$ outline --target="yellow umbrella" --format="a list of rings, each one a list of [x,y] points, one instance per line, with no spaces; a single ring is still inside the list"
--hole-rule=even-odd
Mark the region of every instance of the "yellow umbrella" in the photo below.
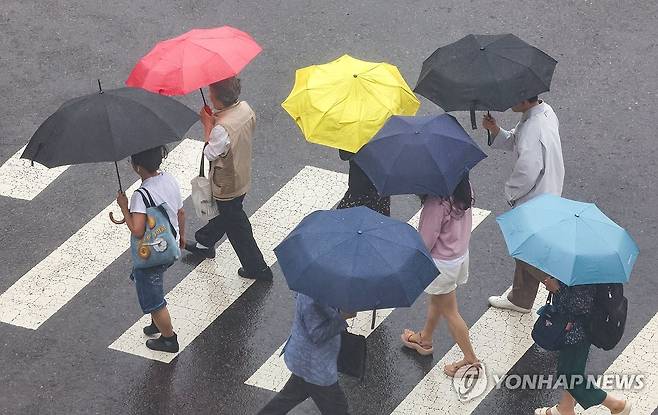
[[[327,64],[311,66],[297,70],[294,88],[282,105],[295,121],[308,141],[352,152],[356,152],[372,138],[392,115],[414,115],[418,110],[420,103],[395,66],[385,63],[366,62],[345,55]]]

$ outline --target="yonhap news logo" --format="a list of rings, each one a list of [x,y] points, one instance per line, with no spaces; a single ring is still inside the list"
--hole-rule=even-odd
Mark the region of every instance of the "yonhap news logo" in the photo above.
[[[483,364],[479,363],[475,365],[465,365],[459,369],[452,380],[453,388],[460,402],[467,402],[480,396],[488,390],[490,383],[494,389],[527,390],[539,390],[546,389],[557,390],[572,389],[576,386],[583,385],[588,389],[596,387],[605,390],[640,390],[645,387],[647,380],[647,375],[642,373],[630,374],[577,375],[535,374],[506,374],[502,375],[494,374],[488,377]]]

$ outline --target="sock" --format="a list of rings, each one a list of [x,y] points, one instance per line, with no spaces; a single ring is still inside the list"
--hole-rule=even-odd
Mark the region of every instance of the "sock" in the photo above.
[[[198,242],[197,241],[196,246],[197,248],[202,249],[209,249],[209,248],[205,246]]]

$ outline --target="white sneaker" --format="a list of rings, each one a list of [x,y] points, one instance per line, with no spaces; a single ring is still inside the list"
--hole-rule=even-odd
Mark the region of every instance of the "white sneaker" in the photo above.
[[[490,305],[497,308],[506,309],[516,311],[522,313],[528,313],[532,310],[517,306],[510,301],[508,299],[506,295],[501,296],[491,296],[488,300]]]

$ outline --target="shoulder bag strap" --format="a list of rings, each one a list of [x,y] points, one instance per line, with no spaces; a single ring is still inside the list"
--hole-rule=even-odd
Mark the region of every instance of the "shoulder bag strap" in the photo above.
[[[138,192],[142,198],[143,201],[146,208],[152,207],[149,201],[141,190],[146,190],[142,188],[140,188],[136,190],[137,194]],[[150,199],[150,196],[149,197]]]
[[[199,173],[199,177],[205,177],[205,170],[204,166],[205,160],[205,156],[204,151],[206,147],[208,144],[208,142],[206,142],[202,150],[201,155],[200,168]]]
[[[137,190],[140,190],[146,193],[147,196],[150,203],[150,205],[146,207],[155,207],[157,206],[154,201],[150,194],[146,188],[141,188]],[[140,195],[141,193],[143,198],[144,196],[141,191],[140,193]]]

